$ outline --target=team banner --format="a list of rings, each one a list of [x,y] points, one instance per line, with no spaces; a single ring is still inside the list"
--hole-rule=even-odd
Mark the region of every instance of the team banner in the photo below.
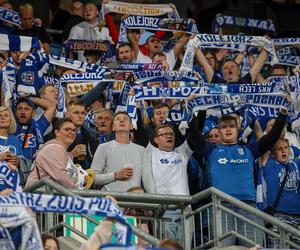
[[[264,37],[258,36],[242,36],[226,35],[220,36],[222,35],[204,34],[199,34],[189,41],[186,50],[181,66],[179,71],[192,71],[193,63],[194,58],[196,49],[201,47],[202,45],[211,44],[242,44],[247,46],[251,46],[262,47],[269,53],[273,56],[272,59],[272,65],[277,64],[278,60],[275,49],[271,41]]]
[[[0,207],[3,207],[5,205],[22,205],[30,208],[34,211],[41,212],[73,213],[84,214],[89,214],[102,216],[116,219],[122,224],[126,225],[126,232],[119,232],[122,233],[126,233],[126,237],[125,237],[123,242],[118,242],[118,244],[126,245],[130,243],[131,229],[118,206],[109,199],[97,197],[90,198],[86,198],[73,196],[67,196],[49,195],[30,193],[24,193],[14,192],[7,196],[0,196]],[[123,238],[117,235],[117,239]]]
[[[0,8],[0,20],[2,20],[6,22],[10,23],[16,26],[20,26],[21,22],[19,15],[19,13],[12,10],[1,7]]]
[[[85,82],[98,82],[103,80],[104,78],[104,72],[98,72],[100,73],[93,72],[95,73],[84,73],[68,74],[64,74],[60,79],[61,83],[70,82],[74,82],[78,83]]]
[[[120,29],[119,40],[120,43],[128,41],[127,40],[127,33],[126,29],[141,29],[154,30],[175,31],[180,31],[192,34],[197,34],[199,33],[196,25],[192,20],[186,20],[180,19],[180,20],[165,18],[152,17],[144,16],[130,16],[124,19],[123,19],[120,25]]]
[[[9,51],[29,51],[33,48],[40,49],[40,46],[39,41],[37,37],[32,37],[13,35],[9,35],[1,34],[0,37],[0,50]]]
[[[111,12],[122,14],[131,15],[152,16],[161,16],[167,14],[169,14],[175,18],[179,18],[176,8],[173,4],[140,4],[124,2],[114,1],[103,1],[102,6],[102,12],[104,15]]]
[[[222,27],[229,25],[232,26],[237,26],[251,28],[255,28],[267,31],[274,33],[275,31],[275,27],[273,21],[269,19],[270,20],[265,20],[249,18],[240,17],[228,16],[224,16],[223,15],[216,17],[216,18],[213,23],[213,32],[218,34]]]

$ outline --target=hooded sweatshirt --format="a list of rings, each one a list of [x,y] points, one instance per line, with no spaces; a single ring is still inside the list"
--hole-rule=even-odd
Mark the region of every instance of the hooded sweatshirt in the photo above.
[[[54,139],[49,141],[39,150],[33,163],[33,167],[31,173],[30,173],[26,183],[25,188],[29,187],[40,179],[47,177],[56,182],[67,188],[76,188],[75,182],[72,179],[67,171],[67,167],[72,163],[72,157],[66,150],[63,146],[59,144],[57,140]]]

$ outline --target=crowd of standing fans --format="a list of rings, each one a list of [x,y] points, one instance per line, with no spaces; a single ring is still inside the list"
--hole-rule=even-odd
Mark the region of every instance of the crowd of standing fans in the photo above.
[[[266,188],[263,208],[273,208],[275,217],[300,230],[300,116],[293,124],[289,118],[290,108],[252,107],[251,119],[244,111],[215,112],[211,109],[196,111],[188,121],[188,127],[184,133],[173,116],[183,115],[184,108],[198,96],[193,94],[184,99],[155,98],[135,102],[137,121],[119,104],[135,96],[135,84],[131,81],[126,96],[122,95],[125,87],[111,96],[109,83],[104,81],[87,88],[75,84],[71,80],[60,85],[60,77],[84,73],[66,65],[41,65],[40,55],[51,55],[69,57],[72,62],[77,61],[105,67],[111,73],[115,68],[109,66],[116,62],[126,64],[155,64],[161,66],[160,71],[178,71],[188,43],[195,36],[184,32],[137,29],[126,29],[126,42],[119,43],[119,22],[128,17],[107,12],[101,20],[101,4],[97,1],[72,1],[69,12],[60,8],[58,1],[49,1],[52,15],[51,28],[62,31],[51,36],[44,27],[42,20],[34,16],[36,6],[26,3],[19,6],[20,26],[0,20],[0,36],[9,35],[37,37],[40,44],[40,50],[22,51],[0,51],[0,74],[1,94],[0,117],[0,160],[7,163],[10,169],[20,176],[20,187],[10,186],[8,181],[0,180],[0,194],[4,195],[27,188],[42,178],[49,178],[67,188],[92,189],[111,192],[140,192],[171,195],[191,195],[210,187],[214,187],[256,208],[260,171]],[[207,83],[218,85],[266,83],[273,77],[291,77],[298,74],[297,70],[279,63],[273,66],[267,65],[268,51],[262,46],[254,56],[247,50],[240,53],[232,50],[200,47],[195,50],[192,73]],[[64,44],[70,40],[107,41],[115,52],[113,59],[107,58],[97,50],[65,50]],[[181,210],[166,212],[165,216],[172,219],[167,225],[167,237],[180,241],[179,224],[174,221],[180,216]],[[59,82],[35,84],[33,92],[22,89],[20,82],[49,76]],[[165,88],[183,87],[185,82],[173,82],[169,80],[156,80],[143,86],[155,88]],[[300,98],[290,96],[289,87],[286,87],[286,103],[296,107],[295,114],[300,111]],[[57,240],[49,236],[43,236],[44,249],[60,249]],[[282,46],[275,49],[293,51],[294,56],[300,56],[299,44]],[[263,224],[261,220],[243,211],[236,211],[252,221]],[[268,237],[268,248],[280,247],[276,238]],[[0,7],[13,10],[13,2],[1,0]],[[234,218],[226,218],[229,231],[235,230]],[[58,110],[62,91],[64,95],[63,111]],[[229,238],[223,242],[229,246],[236,244],[235,239]],[[256,238],[257,243],[263,245],[264,236],[259,234]],[[23,67],[29,59],[33,62],[25,72]],[[116,72],[125,79],[131,72]],[[109,219],[99,230],[103,230],[112,223]],[[171,249],[181,249],[171,240],[165,244],[174,244]],[[175,41],[166,50],[167,41]],[[201,23],[201,11],[197,19],[197,24]],[[148,224],[142,229],[149,234]],[[274,225],[271,230],[278,233],[278,228]],[[300,239],[292,238],[295,243],[300,244]],[[89,249],[90,242],[81,249]],[[230,209],[235,209],[230,204],[224,203]],[[247,61],[248,71],[244,71]],[[191,227],[193,221],[187,221]],[[249,231],[249,238],[254,233]]]

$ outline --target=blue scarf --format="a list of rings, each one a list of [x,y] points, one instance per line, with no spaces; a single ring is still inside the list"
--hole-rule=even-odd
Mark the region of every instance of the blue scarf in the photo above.
[[[0,8],[0,19],[4,21],[12,24],[16,26],[20,26],[21,22],[19,15],[19,13],[12,10],[1,7]]]
[[[1,206],[0,207],[6,204],[23,205],[30,208],[34,211],[41,212],[51,212],[68,213],[89,214],[102,216],[116,219],[120,223],[126,226],[126,231],[121,233],[125,233],[126,235],[123,242],[118,242],[119,244],[128,245],[130,242],[131,234],[131,230],[130,226],[127,222],[118,206],[116,205],[109,199],[95,197],[91,198],[87,198],[71,196],[46,195],[42,194],[28,193],[22,193],[14,192],[8,196],[0,196],[0,202]]]
[[[179,72],[192,71],[194,58],[196,49],[204,45],[211,44],[219,44],[221,49],[224,44],[235,44],[239,45],[250,46],[263,47],[266,51],[272,55],[272,65],[278,62],[278,58],[277,58],[275,49],[273,43],[265,37],[255,36],[242,36],[226,35],[220,36],[222,35],[204,34],[199,34],[189,41],[186,50]]]
[[[14,190],[12,191],[22,192],[22,187],[21,189],[19,174],[17,170],[13,170],[10,168],[9,167],[6,161],[0,161],[0,191],[1,191],[8,188]]]
[[[17,205],[15,200],[13,194],[17,194],[15,192],[9,196],[4,197],[11,200],[8,202],[1,202],[0,209],[0,218],[1,222],[0,231],[0,248],[8,250],[21,249],[28,250],[43,249],[42,243],[41,239],[40,234],[36,220],[32,217],[23,205]],[[13,197],[12,200],[8,197]]]
[[[272,32],[273,34],[275,31],[275,27],[272,21],[273,20],[265,20],[249,18],[240,17],[228,16],[222,16],[224,15],[216,17],[216,18],[213,23],[213,32],[215,33],[219,33],[220,29],[223,27],[228,25],[233,26],[237,26],[251,28],[255,28],[263,30]]]
[[[0,50],[9,51],[29,51],[33,48],[40,49],[40,46],[38,38],[36,37],[21,36],[15,35],[9,35],[1,34],[0,37]]]
[[[187,72],[167,71],[169,72],[163,71],[154,71],[147,70],[143,71],[135,72],[136,79],[135,83],[138,84],[150,82],[172,81],[180,81],[197,83],[200,82],[200,79],[196,77],[194,73],[192,72]]]

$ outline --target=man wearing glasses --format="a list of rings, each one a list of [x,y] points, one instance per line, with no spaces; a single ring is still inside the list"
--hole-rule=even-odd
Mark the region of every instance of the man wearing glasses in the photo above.
[[[143,159],[142,180],[146,191],[150,193],[179,195],[190,195],[189,191],[187,169],[188,162],[193,152],[186,139],[179,147],[175,147],[175,135],[173,127],[171,124],[162,124],[155,128],[154,142],[158,145],[156,149],[150,142],[145,151]],[[179,210],[174,211],[167,211],[164,216],[173,220],[166,223],[167,237],[170,238],[179,240],[182,235],[180,228],[182,224],[174,222],[181,215]]]

